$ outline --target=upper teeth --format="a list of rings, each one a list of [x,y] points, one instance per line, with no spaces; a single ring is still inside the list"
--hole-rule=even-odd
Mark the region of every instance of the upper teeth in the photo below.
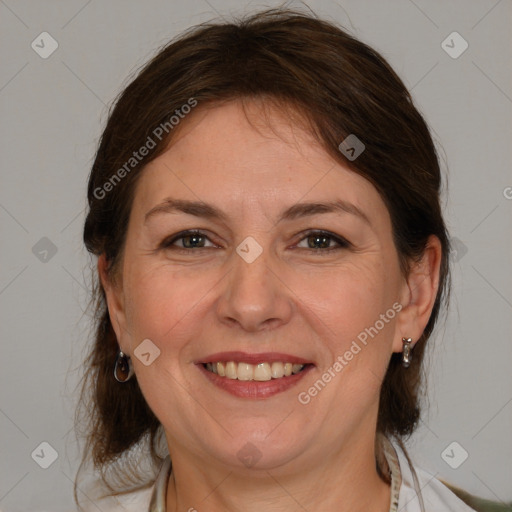
[[[280,378],[284,376],[289,376],[297,373],[303,369],[304,364],[297,364],[277,362],[269,363],[265,362],[254,365],[242,362],[228,361],[230,362],[222,362],[206,363],[206,369],[223,377],[247,381],[251,380],[262,381],[267,381],[273,378]]]

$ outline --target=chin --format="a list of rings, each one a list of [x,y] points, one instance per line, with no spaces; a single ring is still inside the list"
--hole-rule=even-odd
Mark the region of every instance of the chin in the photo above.
[[[242,424],[241,422],[231,426],[230,431],[234,436],[227,438],[227,443],[217,447],[212,456],[228,466],[235,467],[237,471],[245,469],[255,472],[259,470],[265,471],[274,470],[293,461],[302,455],[309,443],[304,436],[304,430],[297,427],[292,429],[283,428],[287,420],[280,419],[279,421],[259,418],[258,420],[250,420],[253,425],[247,425],[247,420]],[[210,444],[207,450],[212,451],[213,446]],[[227,436],[223,436],[225,440]]]

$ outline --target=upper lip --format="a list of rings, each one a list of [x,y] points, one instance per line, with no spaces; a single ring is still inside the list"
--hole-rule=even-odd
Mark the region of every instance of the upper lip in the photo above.
[[[250,364],[257,364],[266,362],[270,363],[274,362],[278,362],[298,364],[311,364],[311,361],[295,356],[288,354],[275,352],[257,353],[249,353],[241,351],[231,351],[227,352],[220,352],[209,355],[194,362],[197,364],[203,364],[215,362],[230,362],[228,361],[244,362]]]

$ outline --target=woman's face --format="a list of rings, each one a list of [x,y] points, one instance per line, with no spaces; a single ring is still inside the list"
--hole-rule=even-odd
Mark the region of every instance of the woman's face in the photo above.
[[[360,446],[374,436],[380,386],[392,352],[401,350],[402,305],[408,285],[401,275],[388,212],[376,189],[369,182],[332,159],[315,140],[274,109],[268,124],[259,105],[251,102],[247,108],[250,124],[238,101],[189,114],[170,148],[146,167],[136,188],[118,284],[107,291],[111,315],[121,348],[132,357],[137,379],[147,402],[164,427],[172,457],[186,453],[242,470],[245,465],[269,469],[288,464],[307,466],[337,453],[346,445]],[[289,364],[304,364],[303,370],[288,376]],[[222,375],[212,373],[210,363],[219,367]],[[201,232],[190,235],[182,232],[190,230]]]

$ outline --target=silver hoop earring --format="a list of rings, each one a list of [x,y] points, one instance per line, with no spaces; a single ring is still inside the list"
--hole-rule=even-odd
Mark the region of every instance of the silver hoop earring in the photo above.
[[[412,339],[403,337],[402,340],[403,346],[402,359],[402,363],[403,367],[408,368],[410,365],[412,358],[412,349],[411,345]]]
[[[130,357],[126,355],[120,350],[118,354],[117,353],[114,369],[114,376],[117,381],[121,383],[125,383],[132,377],[134,373],[133,368]]]

